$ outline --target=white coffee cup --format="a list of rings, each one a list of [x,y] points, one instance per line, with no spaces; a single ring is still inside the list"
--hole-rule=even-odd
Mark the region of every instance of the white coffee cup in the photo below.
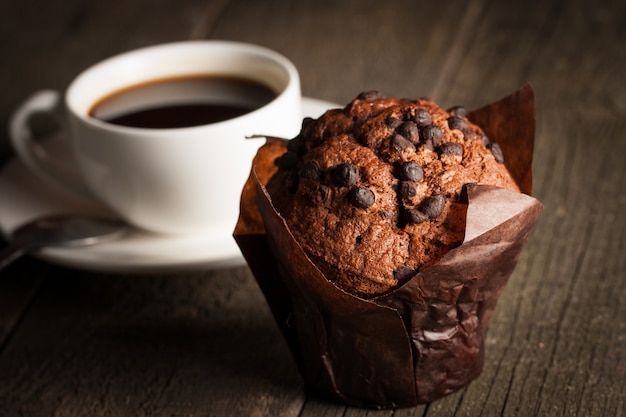
[[[121,54],[101,62],[83,72],[71,83],[64,96],[65,111],[62,120],[68,125],[65,134],[70,140],[73,154],[60,161],[40,151],[28,121],[34,113],[44,112],[55,116],[62,96],[54,91],[42,91],[35,94],[18,109],[11,120],[10,131],[13,145],[19,157],[30,169],[44,178],[84,196],[94,197],[132,224],[145,230],[171,234],[194,233],[232,233],[239,211],[239,196],[249,172],[251,161],[263,139],[247,139],[249,135],[295,136],[302,122],[300,82],[297,70],[288,59],[274,51],[254,45],[225,41],[187,41],[149,47]],[[253,80],[271,88],[276,94],[275,98],[263,106],[243,115],[223,121],[193,127],[171,128],[141,128],[116,125],[90,116],[90,111],[97,102],[117,91],[155,80],[198,75],[218,75]],[[77,161],[79,175],[69,175],[57,167],[72,164],[72,157]]]

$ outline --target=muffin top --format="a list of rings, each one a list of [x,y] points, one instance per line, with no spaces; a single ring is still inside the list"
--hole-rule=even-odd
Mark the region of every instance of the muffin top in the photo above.
[[[463,243],[467,202],[461,198],[463,186],[468,183],[490,185],[520,191],[503,163],[504,157],[497,143],[491,141],[480,128],[467,119],[465,109],[459,105],[445,111],[428,99],[406,100],[387,98],[377,91],[363,92],[344,108],[330,110],[317,119],[305,119],[300,134],[287,143],[287,152],[274,161],[279,169],[266,186],[274,206],[284,219],[293,235],[309,257],[336,286],[354,295],[369,298],[389,291],[400,285],[420,270],[437,262],[450,250]]]

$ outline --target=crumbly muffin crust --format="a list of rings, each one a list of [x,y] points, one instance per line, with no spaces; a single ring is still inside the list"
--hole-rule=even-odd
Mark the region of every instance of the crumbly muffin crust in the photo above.
[[[400,285],[418,271],[435,263],[463,240],[467,205],[461,197],[463,186],[469,183],[492,185],[520,191],[504,165],[502,152],[496,143],[489,140],[481,129],[466,118],[464,108],[458,106],[445,111],[428,99],[402,100],[387,98],[377,91],[362,93],[344,108],[329,110],[317,120],[305,119],[301,133],[288,143],[287,152],[274,161],[279,169],[267,185],[274,206],[285,220],[294,236],[311,259],[334,284],[352,294],[367,298],[384,293]]]

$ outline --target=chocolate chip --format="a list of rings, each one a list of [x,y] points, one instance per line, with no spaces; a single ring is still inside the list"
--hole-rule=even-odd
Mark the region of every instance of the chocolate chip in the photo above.
[[[395,134],[391,141],[391,145],[393,150],[400,153],[411,150],[415,151],[415,145],[407,139],[399,134]]]
[[[424,200],[419,206],[419,210],[427,216],[428,218],[433,219],[437,218],[442,213],[445,206],[445,196],[437,194],[433,194],[433,195]]]
[[[465,107],[458,105],[450,108],[448,111],[451,115],[459,117],[466,117],[467,113]]]
[[[315,119],[311,117],[304,117],[301,124],[301,129],[303,130],[307,128],[311,123],[315,121]]]
[[[298,135],[292,139],[287,142],[287,150],[295,153],[299,155],[303,153],[305,149],[305,141],[303,136],[302,135]]]
[[[431,141],[426,141],[428,142],[423,142],[422,145],[425,148],[431,151],[435,151],[435,148]]]
[[[314,180],[319,180],[321,176],[321,172],[319,167],[317,163],[312,161],[308,161],[303,164],[298,172],[299,176],[302,178]]]
[[[357,97],[357,99],[362,100],[372,100],[381,99],[385,98],[384,93],[383,95],[380,91],[374,90],[369,91],[361,92]]]
[[[298,158],[297,153],[289,151],[275,159],[275,164],[282,170],[290,170],[295,168],[297,164]]]
[[[375,196],[373,192],[369,188],[363,187],[356,187],[348,192],[348,198],[351,204],[356,207],[365,209],[370,207],[374,204],[375,200]]]
[[[418,209],[412,208],[414,209],[408,209],[403,212],[403,219],[405,223],[410,225],[413,224],[419,224],[429,220],[429,217]]]
[[[399,190],[398,193],[400,198],[403,199],[408,199],[417,195],[417,188],[414,182],[412,181],[401,181],[399,186]]]
[[[418,127],[416,123],[411,121],[408,121],[401,124],[397,129],[397,133],[401,135],[411,142],[416,144],[419,143],[419,132]]]
[[[415,110],[415,113],[413,117],[413,121],[418,125],[416,126],[423,127],[432,124],[432,118],[430,114],[427,110],[419,108]]]
[[[479,139],[479,136],[470,128],[469,127],[461,129],[462,132],[465,140],[474,140]]]
[[[465,129],[469,127],[468,123],[463,118],[455,116],[452,116],[447,119],[448,125],[450,129],[456,129],[461,130]]]
[[[303,181],[300,185],[301,195],[309,201],[313,205],[321,205],[327,201],[330,193],[330,190],[328,186],[312,181]]]
[[[409,278],[413,276],[417,271],[409,267],[405,266],[401,266],[393,272],[394,279],[395,279],[400,282],[404,281]]]
[[[333,168],[331,172],[331,178],[334,184],[341,186],[350,186],[355,184],[358,180],[358,170],[356,166],[352,164],[348,163],[343,163]]]
[[[330,194],[330,188],[327,186],[323,184],[320,184],[318,187],[318,192],[320,199],[321,202],[326,202]]]
[[[483,144],[483,145],[488,146],[491,142],[491,141],[488,136],[484,133],[483,132],[480,138]]]
[[[385,123],[389,128],[395,129],[399,127],[402,123],[402,120],[398,118],[391,116],[390,116],[386,118]]]
[[[403,162],[398,168],[397,173],[398,178],[402,180],[414,181],[417,182],[423,180],[424,174],[422,167],[414,161]]]
[[[447,155],[462,156],[463,154],[463,147],[461,144],[453,142],[445,142],[439,147],[439,151],[440,155]]]
[[[504,161],[504,156],[502,151],[500,147],[497,143],[494,142],[489,144],[488,143],[487,148],[491,151],[497,163],[503,163]]]
[[[423,143],[426,144],[430,143],[435,148],[440,146],[443,138],[443,132],[439,126],[431,124],[420,129],[420,138]]]

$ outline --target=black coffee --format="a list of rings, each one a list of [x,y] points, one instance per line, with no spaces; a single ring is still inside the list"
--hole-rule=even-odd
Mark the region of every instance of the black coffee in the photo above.
[[[138,85],[115,92],[96,103],[89,112],[90,116],[113,124],[132,127],[153,128],[176,128],[197,126],[227,120],[245,114],[265,105],[275,98],[277,94],[267,86],[251,80],[240,78],[207,75],[164,79]]]

